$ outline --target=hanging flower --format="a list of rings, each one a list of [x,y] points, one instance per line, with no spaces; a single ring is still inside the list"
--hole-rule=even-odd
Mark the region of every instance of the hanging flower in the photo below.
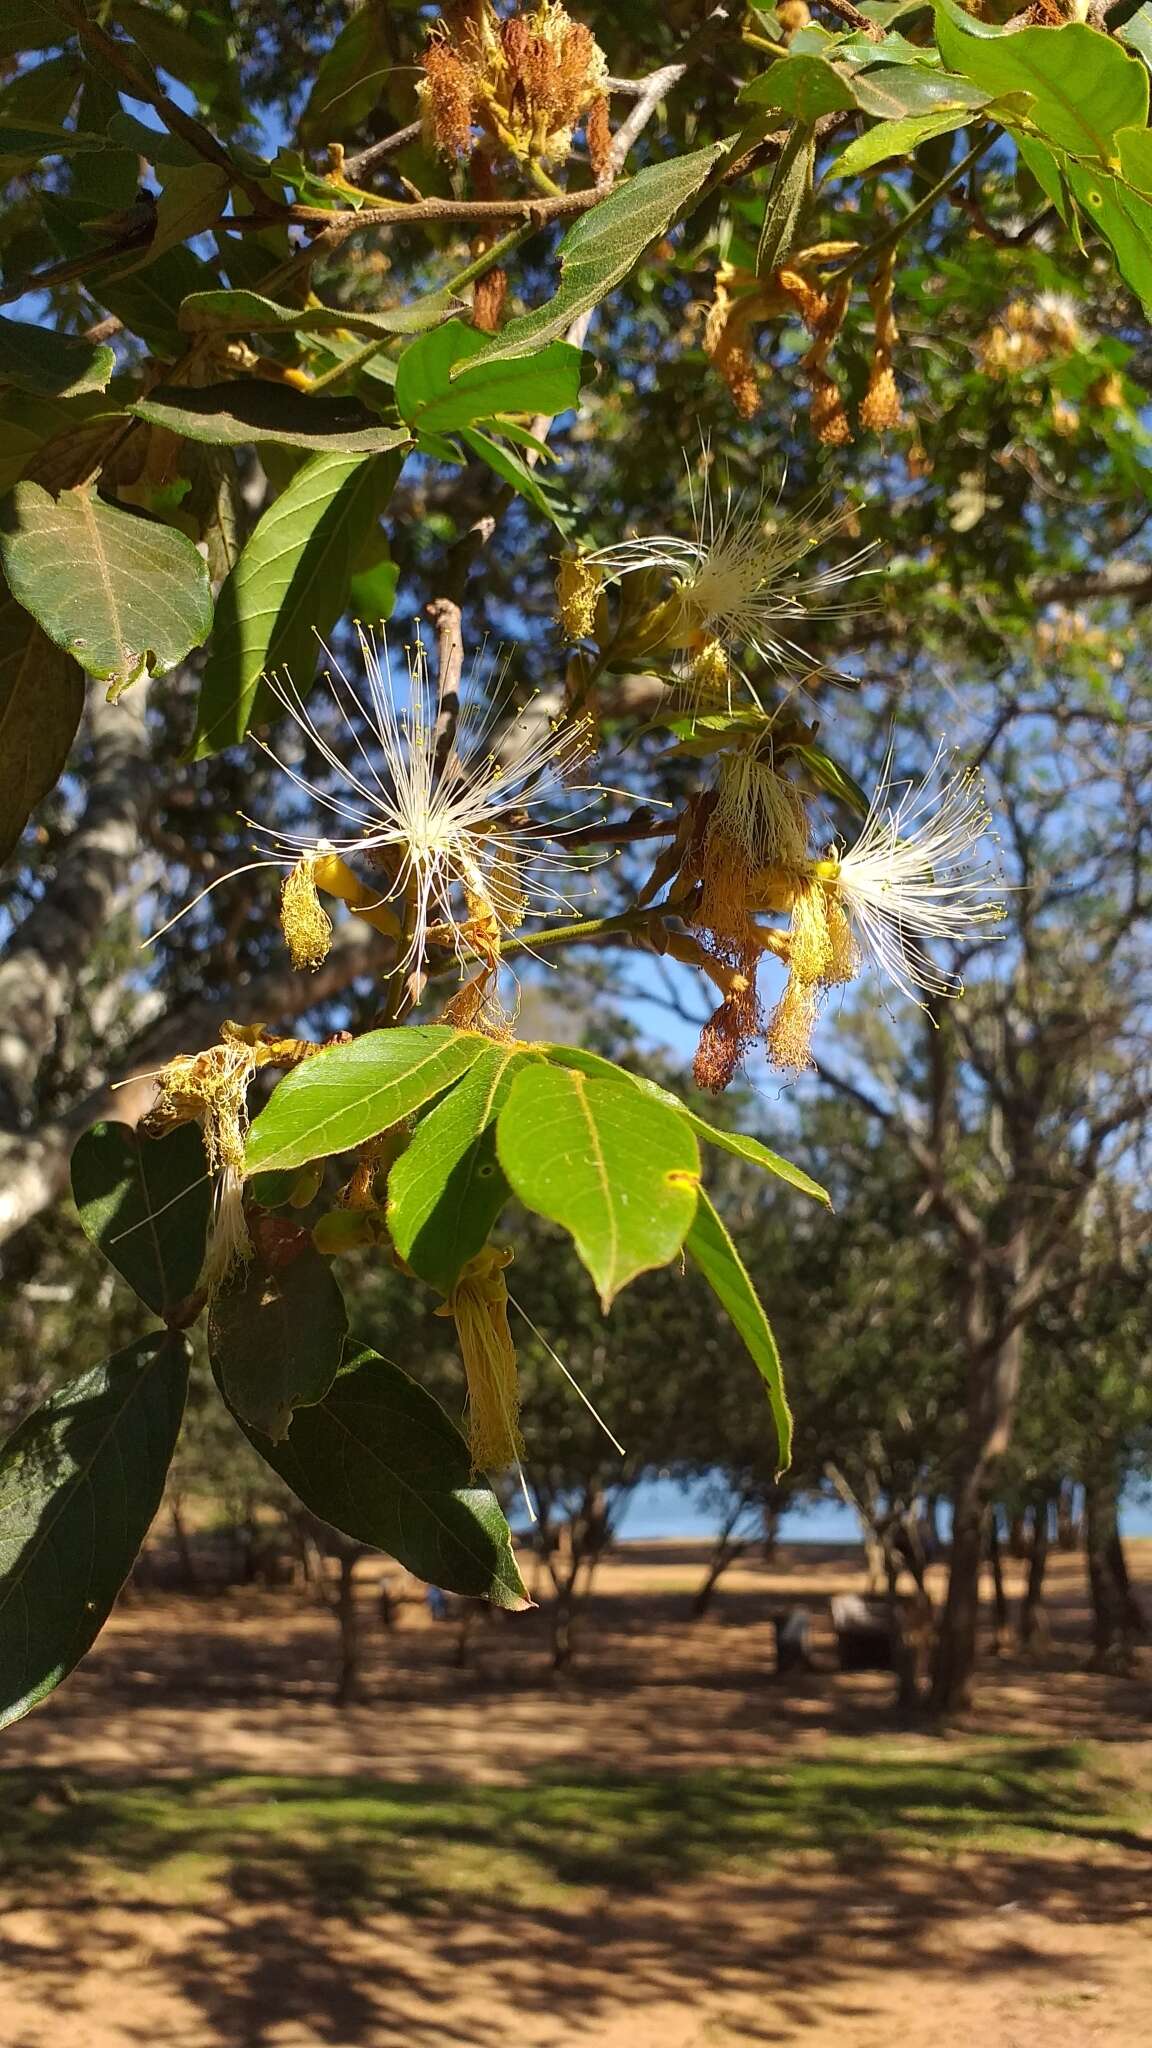
[[[589,556],[610,583],[639,572],[665,572],[673,589],[655,621],[650,645],[697,654],[711,643],[750,651],[768,666],[787,671],[810,670],[817,665],[808,651],[788,637],[789,622],[833,616],[843,607],[828,604],[826,595],[859,573],[872,550],[862,548],[835,567],[807,576],[800,571],[813,552],[844,530],[847,516],[842,511],[817,517],[775,518],[766,489],[753,501],[728,489],[718,503],[706,474],[699,501],[693,493],[695,536],[655,535],[623,541]]]
[[[397,941],[399,967],[419,976],[432,943],[450,948],[463,966],[472,958],[495,970],[503,940],[530,919],[574,908],[555,880],[588,868],[586,855],[550,849],[534,809],[546,805],[556,828],[589,810],[588,797],[575,801],[563,779],[587,757],[592,732],[588,719],[553,727],[525,717],[500,732],[497,754],[483,709],[467,700],[442,722],[434,709],[422,646],[407,649],[407,702],[401,702],[387,652],[357,626],[366,682],[359,689],[336,662],[324,676],[349,742],[337,751],[287,674],[269,675],[266,682],[331,774],[324,786],[301,773],[264,741],[255,742],[318,811],[328,813],[340,836],[267,830],[254,822],[263,859],[250,865],[286,868],[281,918],[295,965],[316,968],[324,957],[332,929],[316,891],[332,894]],[[346,859],[365,862],[372,880],[361,880]]]
[[[893,780],[890,755],[858,839],[848,851],[819,864],[818,873],[826,878],[842,904],[858,942],[875,967],[914,1002],[926,996],[958,996],[964,991],[960,976],[939,966],[924,949],[923,940],[971,941],[1006,915],[993,862],[978,852],[992,822],[979,779],[967,770],[946,774],[942,744],[922,782]]]
[[[467,154],[478,134],[490,152],[518,160],[563,161],[571,151],[574,127],[584,118],[591,161],[598,176],[607,165],[610,142],[607,101],[608,62],[587,25],[573,21],[559,0],[549,0],[501,19],[489,0],[457,0],[430,29],[419,92],[430,141],[445,157]]]

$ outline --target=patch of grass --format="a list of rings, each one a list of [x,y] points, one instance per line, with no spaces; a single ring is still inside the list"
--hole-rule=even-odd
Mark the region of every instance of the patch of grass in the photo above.
[[[746,1767],[624,1777],[543,1774],[524,1787],[423,1785],[354,1778],[236,1775],[125,1783],[82,1782],[29,1771],[11,1776],[0,1792],[0,1883],[10,1899],[59,1898],[62,1880],[74,1895],[192,1905],[222,1892],[252,1900],[308,1895],[315,1910],[351,1915],[385,1904],[420,1913],[457,1909],[462,1900],[544,1907],[614,1887],[648,1891],[720,1868],[758,1869],[799,1852],[820,1852],[845,1863],[878,1856],[947,1857],[974,1850],[1040,1855],[1091,1845],[1139,1847],[1138,1829],[1152,1824],[1149,1782],[1116,1784],[1106,1773],[1105,1756],[1081,1746],[1042,1747],[1008,1741],[920,1754],[888,1744],[834,1743],[821,1758],[789,1761],[776,1770]]]

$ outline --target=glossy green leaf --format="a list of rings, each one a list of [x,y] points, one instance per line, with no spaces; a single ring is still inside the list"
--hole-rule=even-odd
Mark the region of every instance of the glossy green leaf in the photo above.
[[[391,495],[401,465],[399,454],[363,458],[323,453],[306,462],[259,521],[218,598],[216,629],[198,704],[195,756],[200,759],[242,739],[249,724],[275,715],[276,701],[259,687],[263,672],[280,666],[290,671],[299,690],[306,692],[317,665],[317,634],[326,634],[344,610],[351,574],[367,529],[373,526]]]
[[[58,782],[78,728],[84,705],[84,678],[80,667],[44,633],[24,609],[0,587],[0,859],[5,861],[19,840],[32,811]]]
[[[73,1151],[71,1166],[72,1193],[84,1232],[153,1312],[162,1318],[194,1294],[202,1267],[213,1193],[201,1133],[197,1124],[181,1125],[163,1137],[149,1140],[128,1124],[107,1121],[84,1131]]]
[[[1069,159],[1065,165],[1065,175],[1078,206],[1110,245],[1122,276],[1148,309],[1152,311],[1152,201],[1121,180]]]
[[[181,1338],[168,1334],[143,1338],[63,1387],[25,1421],[0,1452],[0,1728],[17,1721],[61,1682],[91,1646],[127,1577],[158,1506],[182,1417],[188,1377],[188,1349]]]
[[[17,483],[0,514],[0,554],[12,593],[56,644],[72,655],[88,674],[109,682],[115,694],[146,673],[164,675],[207,637],[212,625],[211,592],[205,563],[190,539],[174,529],[114,507],[89,488],[66,490],[56,499],[35,483]]]
[[[389,73],[395,69],[395,56],[390,48],[385,8],[370,1],[353,12],[322,57],[298,126],[301,139],[310,145],[321,146],[330,141],[347,140],[377,103]]]
[[[572,225],[560,245],[561,276],[558,292],[544,305],[512,321],[487,343],[478,361],[508,360],[532,355],[546,343],[561,336],[578,316],[594,307],[628,274],[650,243],[670,227],[702,187],[709,172],[731,145],[723,142],[648,167],[618,186]]]
[[[852,82],[857,103],[862,111],[876,118],[893,121],[957,110],[973,111],[984,107],[991,96],[988,91],[962,77],[914,66],[885,66],[874,72],[859,73]]]
[[[138,417],[193,440],[220,445],[250,445],[264,440],[313,451],[364,455],[381,453],[411,442],[405,429],[380,425],[379,417],[348,397],[312,397],[289,386],[251,378],[195,388],[159,387],[129,409]]]
[[[341,1290],[329,1264],[307,1241],[288,1261],[272,1263],[258,1254],[238,1267],[227,1285],[214,1296],[209,1317],[208,1340],[213,1369],[230,1408],[245,1425],[278,1443],[286,1436],[294,1411],[322,1400],[340,1368],[348,1318]]]
[[[765,73],[749,82],[740,93],[740,103],[772,107],[808,125],[830,113],[854,109],[857,103],[850,82],[820,55],[797,54],[780,59]]]
[[[497,1124],[497,1156],[514,1191],[527,1206],[568,1229],[607,1309],[615,1295],[638,1273],[667,1264],[679,1251],[694,1212],[700,1169],[697,1143],[682,1114],[624,1080],[605,1080],[551,1065],[530,1067],[518,1076]]]
[[[286,1441],[275,1446],[249,1432],[250,1441],[310,1511],[355,1540],[384,1550],[417,1576],[456,1594],[484,1599],[516,1612],[530,1605],[513,1553],[509,1529],[495,1497],[486,1485],[473,1483],[469,1451],[463,1436],[433,1397],[398,1367],[367,1348],[350,1343],[341,1372],[322,1402],[295,1413]]]
[[[248,288],[197,291],[185,298],[179,313],[180,330],[189,334],[293,331],[311,335],[346,332],[371,338],[418,332],[439,322],[458,309],[458,301],[449,293],[434,293],[410,305],[368,313],[349,308],[331,309],[319,306],[293,307],[281,305]]]
[[[778,1438],[778,1471],[786,1470],[791,1458],[793,1420],[784,1387],[780,1357],[770,1325],[744,1265],[726,1229],[706,1193],[701,1189],[695,1217],[684,1244],[736,1328],[764,1379]]]
[[[748,1134],[714,1126],[691,1110],[674,1095],[646,1076],[633,1074],[585,1048],[550,1043],[539,1048],[553,1064],[571,1068],[594,1077],[610,1081],[626,1081],[678,1113],[698,1137],[754,1164],[829,1207],[831,1202],[826,1190],[802,1170]]]
[[[446,1294],[450,1292],[466,1262],[482,1248],[511,1191],[496,1156],[494,1124],[517,1075],[532,1058],[516,1048],[494,1045],[481,1055],[463,1079],[420,1120],[412,1139],[391,1170],[388,1185],[388,1221],[394,1245],[418,1275]]]
[[[457,1031],[447,1025],[402,1026],[366,1033],[349,1044],[325,1049],[285,1076],[252,1126],[247,1145],[246,1173],[296,1166],[353,1148],[381,1134],[460,1079],[492,1044],[479,1033]]]
[[[32,394],[66,398],[106,389],[115,365],[114,351],[106,345],[90,343],[81,338],[58,333],[51,329],[0,316],[0,381]]]
[[[1150,79],[1145,66],[1106,34],[1077,22],[1058,27],[1031,27],[992,37],[976,32],[965,15],[963,28],[953,14],[937,10],[937,41],[945,64],[996,96],[1020,92],[1032,94],[1027,118],[1047,141],[1076,155],[1112,159],[1116,129],[1147,123]]]
[[[394,398],[403,418],[424,433],[450,432],[501,413],[559,413],[579,404],[582,351],[563,341],[552,342],[527,361],[482,363],[469,367],[467,361],[485,347],[486,338],[458,321],[451,321],[410,343],[398,360]]]

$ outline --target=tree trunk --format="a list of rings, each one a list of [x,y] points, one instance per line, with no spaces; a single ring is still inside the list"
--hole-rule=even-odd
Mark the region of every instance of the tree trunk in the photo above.
[[[995,1656],[1001,1656],[1007,1648],[1009,1633],[1009,1612],[1004,1581],[1002,1548],[997,1508],[993,1506],[988,1512],[988,1556],[992,1574],[994,1595],[994,1631],[992,1649]]]
[[[1063,1552],[1073,1552],[1080,1547],[1082,1531],[1082,1518],[1074,1514],[1075,1482],[1065,1480],[1061,1485],[1057,1503],[1057,1544]]]
[[[736,1514],[729,1516],[718,1535],[704,1577],[693,1596],[690,1611],[690,1619],[695,1621],[703,1618],[710,1609],[716,1588],[721,1578],[736,1558],[744,1554],[748,1547],[746,1542],[733,1539],[733,1532],[745,1505],[743,1501]]]
[[[335,1704],[343,1708],[353,1703],[360,1697],[361,1655],[360,1622],[355,1593],[354,1574],[361,1552],[344,1550],[339,1557],[339,1579],[337,1605],[337,1618],[340,1636],[340,1665],[334,1696]]]
[[[984,1522],[996,1468],[1010,1441],[1023,1359],[1023,1332],[1020,1324],[988,1333],[987,1305],[979,1279],[972,1279],[973,1295],[966,1312],[968,1327],[967,1427],[953,1495],[953,1523],[948,1591],[938,1633],[931,1699],[937,1713],[951,1714],[968,1708],[977,1657]],[[1013,1268],[1018,1281],[1028,1258],[1024,1232],[1017,1232],[1013,1247]]]
[[[1046,1498],[1036,1502],[1032,1510],[1031,1523],[1031,1546],[1026,1587],[1021,1602],[1018,1623],[1018,1638],[1021,1649],[1032,1648],[1039,1623],[1043,1588],[1050,1546],[1050,1503]]]
[[[574,1650],[575,1590],[575,1574],[563,1580],[555,1582],[555,1594],[551,1616],[551,1669],[557,1673],[566,1669],[571,1662]]]
[[[170,1503],[169,1513],[173,1537],[185,1591],[194,1592],[199,1591],[199,1576],[191,1549],[179,1502],[174,1498]]]
[[[1093,1614],[1092,1668],[1102,1671],[1126,1671],[1131,1665],[1134,1640],[1143,1630],[1143,1616],[1131,1588],[1118,1527],[1118,1487],[1114,1472],[1096,1471],[1085,1479],[1085,1554]]]

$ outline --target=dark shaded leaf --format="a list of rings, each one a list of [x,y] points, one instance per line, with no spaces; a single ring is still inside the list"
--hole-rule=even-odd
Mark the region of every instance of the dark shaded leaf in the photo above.
[[[163,1318],[195,1292],[203,1261],[213,1196],[200,1127],[183,1124],[161,1138],[149,1140],[128,1124],[109,1122],[92,1126],[77,1142],[71,1161],[72,1193],[85,1233],[152,1311]]]
[[[188,1377],[188,1350],[182,1338],[168,1333],[143,1338],[59,1390],[20,1427],[0,1452],[0,1728],[17,1721],[61,1682],[90,1647],[112,1607],[158,1507],[182,1415]]]
[[[33,810],[55,785],[67,758],[83,712],[84,680],[81,668],[46,636],[32,618],[0,585],[0,860],[6,859],[17,843]]]
[[[786,139],[773,172],[766,197],[765,212],[757,249],[757,270],[760,275],[768,275],[786,260],[795,244],[798,226],[811,195],[816,131],[810,126],[797,122]]]
[[[470,1455],[463,1436],[433,1397],[398,1367],[367,1348],[350,1343],[342,1371],[322,1401],[295,1414],[286,1441],[274,1446],[248,1430],[249,1440],[310,1511],[355,1540],[383,1549],[419,1578],[467,1597],[485,1598],[510,1612],[530,1605],[512,1549],[510,1533],[495,1496],[486,1485],[473,1483]]]
[[[795,54],[779,60],[765,73],[749,82],[740,93],[741,103],[775,108],[808,125],[829,113],[853,110],[857,104],[850,82],[821,55]]]
[[[317,147],[352,134],[379,100],[386,79],[396,66],[385,24],[385,9],[370,2],[353,13],[323,55],[298,126],[301,140]]]
[[[328,1262],[306,1242],[288,1262],[272,1264],[259,1254],[241,1266],[212,1302],[208,1328],[209,1349],[215,1374],[230,1408],[242,1422],[278,1443],[285,1438],[294,1410],[322,1400],[340,1367],[348,1317],[340,1289]]]
[[[114,351],[106,345],[90,343],[78,337],[61,334],[50,329],[0,316],[0,381],[32,394],[65,398],[105,390],[115,367]]]

